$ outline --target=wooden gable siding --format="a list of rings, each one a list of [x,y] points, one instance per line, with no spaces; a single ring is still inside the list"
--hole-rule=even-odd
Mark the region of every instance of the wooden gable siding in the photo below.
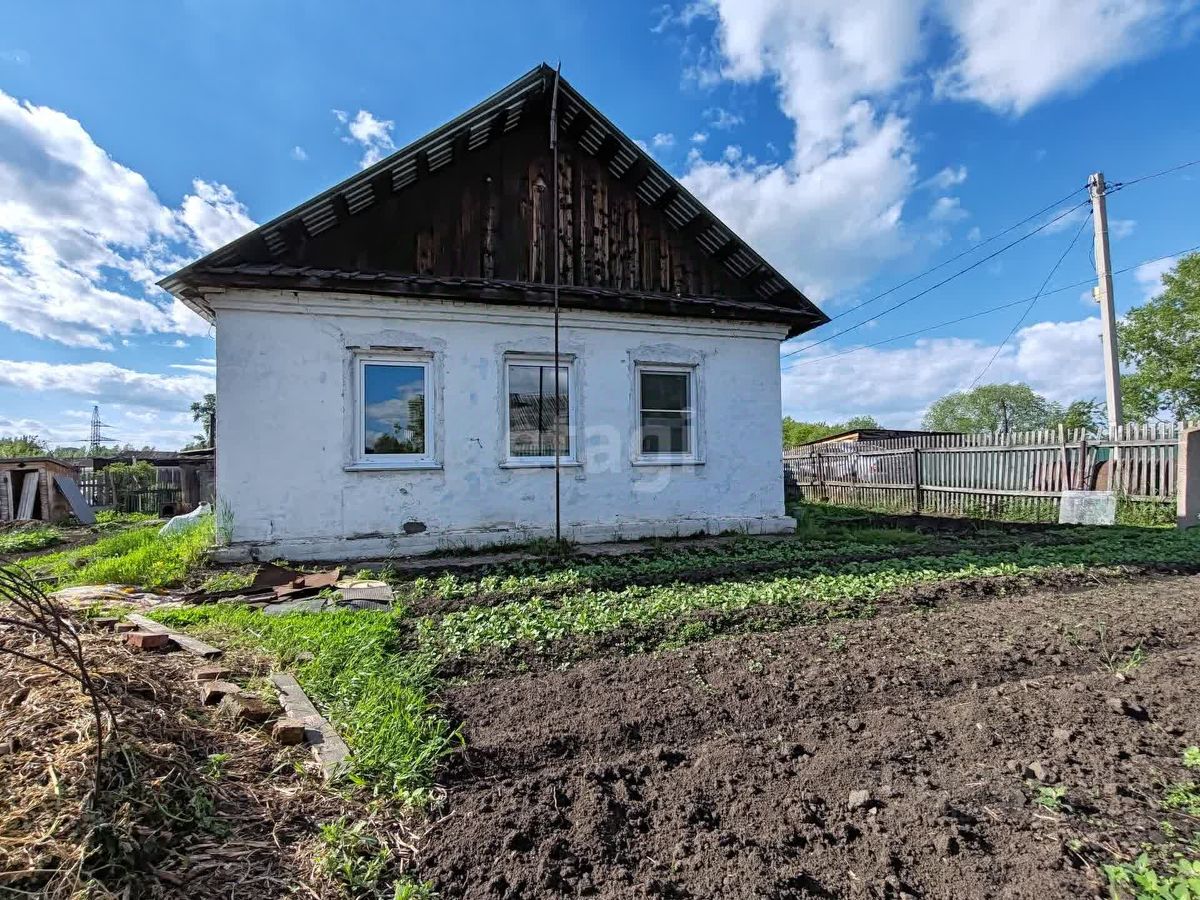
[[[252,254],[256,261],[357,270],[546,283],[551,281],[553,227],[552,162],[544,116],[530,115],[523,126],[475,151],[456,146],[453,163],[429,173],[427,160],[419,160],[420,178],[395,192],[386,173],[371,185],[377,201],[359,214],[350,213],[344,202],[335,202],[337,224],[311,237],[300,227],[289,229],[287,251],[273,257],[262,240]],[[670,224],[663,213],[640,199],[632,183],[615,178],[602,160],[585,152],[567,135],[562,136],[559,149],[560,283],[567,286],[595,287],[701,297],[736,297],[750,294],[719,262],[708,256],[695,241]]]

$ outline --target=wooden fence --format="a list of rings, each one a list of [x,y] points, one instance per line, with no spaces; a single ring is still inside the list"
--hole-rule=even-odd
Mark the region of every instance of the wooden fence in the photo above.
[[[957,435],[921,435],[877,440],[814,445],[784,452],[785,485],[788,497],[870,508],[950,515],[1006,515],[1043,519],[1055,519],[1062,491],[1073,489],[1113,490],[1130,501],[1167,503],[1175,501],[1180,431],[1196,423],[1121,426],[1105,438],[1079,430],[1042,430],[1007,434]]]
[[[81,491],[92,508],[114,508],[122,512],[140,512],[158,515],[164,511],[178,509],[182,496],[182,473],[179,467],[163,466],[155,468],[156,484],[149,486],[134,485],[126,486],[115,485],[111,475],[104,470],[82,472],[78,479]]]

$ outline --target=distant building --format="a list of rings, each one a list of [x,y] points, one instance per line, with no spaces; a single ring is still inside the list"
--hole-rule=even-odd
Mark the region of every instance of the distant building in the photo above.
[[[952,432],[943,432],[919,430],[907,430],[883,428],[859,428],[833,434],[797,445],[789,449],[807,448],[827,444],[880,440],[896,438],[906,438],[950,434]]]

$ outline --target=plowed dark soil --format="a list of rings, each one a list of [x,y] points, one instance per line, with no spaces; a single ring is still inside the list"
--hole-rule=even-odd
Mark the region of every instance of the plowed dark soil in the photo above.
[[[632,897],[703,898],[1064,898],[1105,894],[1098,864],[1155,837],[1162,814],[1150,796],[1157,779],[1182,777],[1181,750],[1200,736],[1200,576],[1158,576],[1070,592],[1044,588],[1023,596],[996,596],[862,621],[732,637],[660,654],[592,659],[565,671],[493,679],[456,688],[447,696],[452,713],[463,720],[467,747],[446,773],[447,801],[421,847],[420,868],[445,898]],[[1063,810],[1034,804],[1039,784],[1065,787]],[[1118,672],[1140,646],[1146,661]]]

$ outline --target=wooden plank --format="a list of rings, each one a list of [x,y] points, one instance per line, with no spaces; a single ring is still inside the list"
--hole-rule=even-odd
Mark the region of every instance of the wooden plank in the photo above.
[[[0,521],[11,521],[13,518],[13,489],[11,475],[7,470],[0,472]]]
[[[330,779],[341,773],[349,763],[350,749],[329,722],[321,716],[293,676],[286,673],[277,673],[270,678],[280,695],[280,702],[288,716],[304,723],[306,739],[326,779]]]
[[[195,655],[211,660],[220,658],[223,654],[222,650],[181,632],[177,631],[139,614],[128,614],[125,619],[135,624],[142,630],[151,633],[167,635],[181,648]]]

